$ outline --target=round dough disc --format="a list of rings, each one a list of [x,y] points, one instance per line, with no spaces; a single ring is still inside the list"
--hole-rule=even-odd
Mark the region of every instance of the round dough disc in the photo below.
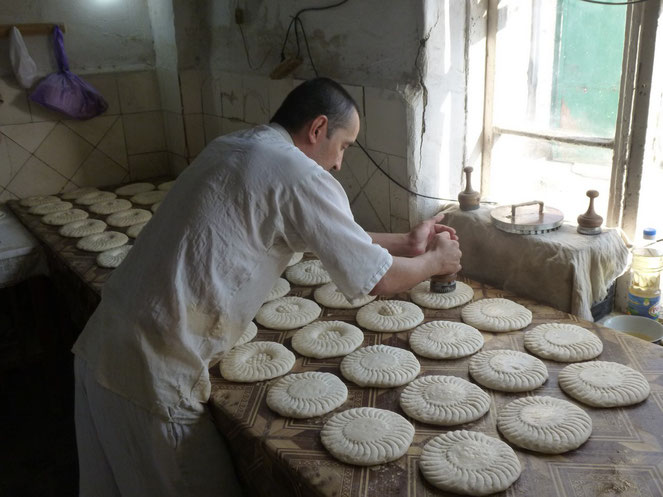
[[[112,200],[118,197],[115,193],[106,191],[93,191],[83,195],[75,199],[75,202],[81,205],[92,205],[96,203],[101,202]]]
[[[333,416],[324,425],[321,431],[321,439],[322,443],[332,456],[343,462],[356,465],[369,466],[393,461],[400,458],[406,453],[414,438],[414,427],[404,418],[398,414],[388,410],[366,407],[360,407],[341,412]]]
[[[347,400],[348,390],[344,383],[334,374],[322,372],[306,372],[297,374],[290,374],[279,379],[267,392],[266,402],[268,407],[282,416],[296,418],[309,418],[323,415],[341,406]]]
[[[354,303],[350,302],[337,287],[333,282],[331,282],[317,288],[314,292],[314,299],[320,304],[328,308],[341,309],[347,309],[360,307],[375,300],[376,296],[367,295],[358,299],[355,299]]]
[[[288,281],[283,278],[278,278],[264,302],[269,302],[278,298],[286,296],[290,291],[290,285]]]
[[[310,286],[328,283],[331,281],[331,277],[327,271],[324,268],[321,261],[316,259],[317,260],[309,260],[300,262],[292,266],[287,268],[285,274],[287,279],[292,283],[298,285]]]
[[[457,307],[471,301],[474,296],[474,290],[468,285],[460,281],[456,281],[456,290],[446,293],[436,293],[430,291],[430,281],[424,281],[413,288],[409,293],[412,301],[421,306],[434,309],[448,309]]]
[[[90,212],[97,214],[104,215],[112,214],[118,212],[130,209],[132,205],[128,200],[122,199],[112,199],[114,200],[105,201],[93,204],[89,208]]]
[[[592,432],[592,420],[586,412],[577,406],[567,401],[547,396],[535,396],[519,398],[509,403],[499,412],[497,420],[497,427],[507,440],[520,447],[534,451],[549,454],[558,454],[574,450],[585,442],[590,436]]]
[[[76,247],[81,250],[92,252],[101,252],[125,245],[128,241],[128,237],[122,233],[111,231],[107,231],[101,233],[89,235],[78,240]]]
[[[145,205],[151,205],[160,202],[164,199],[168,192],[161,190],[154,190],[136,194],[131,197],[131,201],[136,204]]]
[[[400,404],[404,412],[409,416],[421,422],[445,426],[467,423],[478,419],[488,412],[491,402],[490,395],[477,386],[461,378],[453,376],[432,375],[418,378],[408,384],[401,394],[400,399]]]
[[[124,245],[122,246],[104,251],[98,254],[96,261],[97,265],[103,268],[115,268],[119,266],[125,258],[132,246],[130,245]]]
[[[96,187],[83,187],[68,192],[64,192],[60,197],[64,200],[75,200],[84,195],[94,192],[99,191]]]
[[[296,332],[292,339],[292,348],[305,357],[322,358],[344,356],[355,350],[362,344],[364,336],[360,329],[348,323],[341,321],[318,321],[304,327]]]
[[[379,387],[394,387],[406,384],[413,380],[420,373],[420,365],[417,359],[410,351],[400,348],[380,344],[359,348],[342,359],[340,367],[341,372],[344,377],[360,386]]]
[[[618,363],[605,361],[593,361],[585,363],[571,364],[561,370],[558,377],[558,382],[561,389],[575,399],[587,405],[597,407],[613,407],[626,406],[638,403],[646,399],[650,392],[650,385],[644,376],[639,372],[627,366]]]
[[[266,380],[286,374],[295,365],[295,355],[280,343],[263,341],[246,343],[233,348],[223,357],[220,367],[221,376],[230,381],[241,382],[253,382]]]
[[[163,202],[158,202],[152,205],[151,204],[150,210],[152,213],[156,213],[156,212],[162,203]]]
[[[466,495],[482,496],[504,491],[518,479],[522,471],[520,463],[513,449],[499,439],[474,431],[458,430],[436,436],[425,445],[422,452],[419,467],[424,477],[429,483],[443,491]]]
[[[302,260],[303,256],[303,252],[295,252],[292,256],[287,265],[289,267],[294,265],[298,263]]]
[[[59,235],[66,237],[79,238],[103,232],[106,228],[106,223],[100,220],[94,219],[82,219],[84,220],[70,222],[62,226],[59,230]]]
[[[37,215],[45,215],[70,210],[73,206],[71,202],[60,201],[59,199],[54,202],[46,203],[37,205],[29,208],[29,213]]]
[[[422,311],[417,305],[410,302],[397,300],[380,300],[369,303],[358,310],[356,317],[356,321],[360,326],[369,330],[381,332],[397,332],[410,329],[420,324],[424,320],[424,315]]]
[[[37,196],[32,196],[19,200],[19,204],[24,207],[30,208],[38,205],[47,204],[60,201],[58,197],[50,195],[35,195]]]
[[[165,191],[169,191],[175,183],[175,180],[170,180],[172,181],[167,181],[162,183],[158,185],[158,190]]]
[[[480,350],[484,344],[484,338],[478,330],[464,323],[438,320],[425,323],[420,325],[414,329],[409,339],[411,349],[421,356],[434,359],[453,359],[468,356]]]
[[[125,227],[149,221],[153,214],[144,209],[128,209],[109,215],[106,219],[107,224],[114,227]]]
[[[464,322],[480,330],[498,332],[512,331],[524,328],[530,324],[532,320],[532,314],[530,310],[523,306],[510,300],[501,298],[496,298],[492,299],[484,299],[473,302],[464,307],[461,311],[461,315]]]
[[[534,390],[544,384],[548,377],[548,372],[544,363],[534,356],[522,352],[511,350],[498,349],[480,352],[470,358],[469,365],[469,371],[472,377],[480,384],[494,390],[509,392],[522,392]]]
[[[137,183],[134,183],[121,186],[115,190],[116,195],[128,196],[132,196],[140,193],[147,192],[154,190],[155,186],[153,184],[145,182],[141,182]]]
[[[89,215],[86,211],[79,209],[71,209],[63,211],[48,214],[42,217],[41,222],[45,224],[56,226],[61,226],[76,221],[87,219]]]
[[[242,334],[237,341],[232,347],[236,347],[244,344],[249,342],[255,338],[257,334],[257,327],[254,322],[250,322],[248,326],[247,326]]]
[[[132,225],[127,228],[126,233],[129,237],[134,238],[136,238],[147,224],[147,222],[142,222],[144,223],[139,223]]]
[[[306,325],[317,319],[321,312],[320,307],[314,302],[308,299],[292,296],[294,297],[283,297],[264,304],[259,310],[255,318],[258,323],[268,328],[280,330],[288,330],[298,328]]]
[[[576,325],[565,323],[544,323],[524,333],[524,345],[527,350],[536,355],[543,358],[561,362],[574,362],[592,359],[600,355],[603,349],[603,344],[599,337],[586,329]]]

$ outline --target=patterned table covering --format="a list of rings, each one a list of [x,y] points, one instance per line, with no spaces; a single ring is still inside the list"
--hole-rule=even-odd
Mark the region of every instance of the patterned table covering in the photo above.
[[[435,496],[456,495],[440,491],[426,482],[418,469],[419,456],[426,442],[436,435],[457,429],[475,430],[501,438],[496,428],[496,413],[513,399],[528,395],[545,395],[568,400],[583,408],[593,419],[592,437],[580,449],[560,455],[545,455],[514,447],[523,468],[520,478],[506,491],[495,495],[536,497],[663,496],[663,348],[580,319],[574,316],[471,280],[461,279],[473,287],[476,299],[502,297],[521,303],[533,311],[533,322],[526,330],[543,323],[556,322],[571,323],[594,331],[603,340],[604,350],[597,359],[625,364],[643,373],[651,385],[652,393],[644,403],[624,408],[600,409],[582,405],[562,392],[557,383],[558,372],[567,364],[544,360],[550,376],[543,386],[529,393],[512,394],[485,389],[492,397],[491,411],[477,421],[446,428],[426,424],[410,419],[415,427],[414,443],[403,457],[391,463],[369,467],[352,466],[333,459],[322,446],[319,435],[322,426],[334,413],[351,408],[366,406],[392,410],[406,417],[397,402],[404,387],[385,389],[359,387],[344,379],[350,393],[345,404],[325,416],[301,420],[285,418],[271,411],[266,404],[266,392],[275,380],[247,384],[228,382],[221,377],[217,368],[211,369],[212,385],[211,407],[218,426],[228,439],[240,473],[255,495],[348,497],[353,496]],[[457,376],[471,381],[468,372],[469,358],[454,360],[434,360],[417,356],[421,364],[421,375],[439,374]],[[484,350],[511,349],[525,352],[522,331],[505,333],[482,333],[485,340]],[[297,359],[291,372],[318,371],[330,372],[342,378],[339,367],[342,358],[324,359],[306,358],[295,352]],[[380,333],[365,331],[364,346],[380,343],[407,349],[410,332]],[[259,327],[256,339],[280,342],[292,351],[291,340],[296,331],[276,331]],[[323,308],[321,320],[342,320],[355,324],[356,311]],[[423,309],[426,321],[438,319],[460,321],[460,308],[446,310]],[[312,289],[298,287],[289,294],[312,298]],[[409,301],[405,293],[393,297]]]
[[[217,367],[211,368],[212,388],[210,405],[218,427],[227,438],[239,472],[254,495],[348,497],[353,496],[450,496],[426,483],[418,470],[418,460],[425,442],[438,434],[455,429],[471,429],[500,438],[496,428],[497,411],[514,399],[526,395],[547,395],[575,402],[588,412],[593,422],[592,438],[577,450],[561,455],[543,455],[514,447],[523,468],[522,476],[506,491],[495,495],[550,497],[593,497],[597,496],[644,497],[663,497],[663,348],[586,321],[580,321],[577,317],[468,279],[461,279],[473,287],[476,299],[502,297],[521,303],[533,311],[533,322],[526,330],[543,323],[560,322],[577,324],[596,333],[603,340],[604,350],[598,359],[626,364],[643,373],[651,385],[652,393],[644,403],[624,408],[598,409],[582,405],[565,395],[558,387],[557,374],[567,364],[544,360],[550,376],[543,386],[528,394],[512,394],[487,390],[493,399],[490,411],[479,420],[447,429],[410,420],[416,428],[414,442],[405,456],[391,463],[369,467],[353,466],[336,461],[326,451],[320,442],[319,433],[324,422],[336,412],[355,407],[369,406],[392,410],[405,416],[397,401],[404,387],[385,389],[359,387],[345,380],[349,393],[347,402],[329,415],[302,420],[288,419],[270,411],[265,402],[266,392],[274,380],[249,384],[228,382],[221,378]],[[9,206],[26,227],[44,244],[51,259],[60,266],[57,270],[73,272],[94,300],[113,270],[96,267],[96,255],[75,249],[76,240],[59,236],[57,227],[46,225],[16,202],[8,202]],[[468,358],[441,361],[418,357],[423,375],[434,374],[454,375],[469,380]],[[506,333],[484,333],[484,350],[503,348],[524,351],[522,331]],[[341,358],[325,359],[305,358],[296,353],[297,361],[291,372],[318,371],[331,372],[342,378],[339,367]],[[381,343],[408,349],[409,332],[381,333],[366,331],[363,346]],[[278,331],[260,328],[256,340],[276,341],[291,349],[292,331]],[[460,308],[446,310],[424,309],[425,321],[440,319],[460,322]],[[323,308],[321,319],[354,322],[356,311]],[[313,288],[294,287],[290,294],[312,299]],[[395,299],[409,300],[405,293]]]

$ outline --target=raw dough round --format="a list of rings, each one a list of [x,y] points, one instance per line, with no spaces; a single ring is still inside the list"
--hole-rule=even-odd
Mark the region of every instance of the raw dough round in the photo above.
[[[35,195],[37,196],[32,196],[19,200],[19,204],[24,207],[30,208],[38,205],[47,204],[61,201],[58,197],[51,195]]]
[[[360,386],[379,387],[394,387],[406,384],[413,380],[420,373],[420,365],[417,359],[410,351],[400,348],[380,344],[359,348],[342,359],[340,367],[341,372],[344,377]]]
[[[268,328],[282,330],[288,330],[298,328],[310,323],[316,319],[321,313],[321,308],[314,302],[305,298],[290,296],[292,297],[283,297],[264,304],[259,310],[255,318],[258,323]]]
[[[297,374],[290,374],[279,379],[267,392],[266,403],[269,408],[283,416],[294,418],[307,418],[320,416],[330,412],[343,404],[347,400],[348,390],[344,383],[336,376],[330,373],[320,372],[306,372]]]
[[[308,325],[296,332],[292,339],[292,346],[294,350],[304,356],[316,358],[324,358],[344,356],[355,350],[362,344],[364,336],[360,329],[348,323],[341,321],[317,321]]]
[[[100,220],[94,219],[85,219],[78,221],[74,221],[64,225],[59,230],[59,235],[66,237],[79,238],[103,232],[106,228],[106,223]]]
[[[412,350],[421,356],[434,359],[453,359],[468,356],[480,350],[484,344],[484,338],[478,330],[464,323],[438,320],[425,323],[420,325],[414,329],[410,337],[409,342]]]
[[[603,349],[602,341],[593,333],[579,326],[565,323],[544,323],[524,333],[524,345],[527,350],[536,355],[543,358],[561,362],[574,362],[592,359],[600,355]]]
[[[156,213],[156,212],[162,203],[163,202],[158,202],[152,205],[151,204],[150,210],[152,213]]]
[[[78,249],[91,252],[101,252],[125,245],[128,241],[128,237],[122,233],[111,231],[107,231],[101,233],[89,235],[79,239],[76,245]]]
[[[380,300],[369,303],[358,310],[356,320],[359,325],[369,330],[381,332],[397,332],[410,329],[420,324],[424,320],[424,315],[422,311],[417,305],[410,302],[397,300]]]
[[[152,191],[143,192],[132,196],[130,200],[135,204],[146,205],[151,205],[160,202],[164,199],[168,192],[160,190],[154,190]]]
[[[40,204],[29,208],[29,213],[36,215],[44,215],[61,212],[69,210],[73,207],[72,203],[58,200],[57,201],[49,203]]]
[[[522,471],[520,463],[513,449],[499,439],[474,431],[458,430],[436,436],[425,445],[422,452],[419,467],[424,477],[429,483],[443,491],[466,495],[482,496],[504,491],[518,479]]]
[[[107,250],[98,254],[96,261],[97,265],[104,268],[114,268],[118,267],[125,258],[132,246],[130,245],[124,245],[119,247]]]
[[[548,377],[548,372],[544,363],[534,356],[519,351],[498,349],[480,352],[470,358],[469,365],[469,371],[471,375],[478,383],[491,389],[508,392],[522,392],[534,390],[544,384]]]
[[[83,195],[75,199],[75,202],[81,205],[92,205],[96,203],[101,202],[112,200],[118,197],[114,192],[103,191],[97,190]]]
[[[221,360],[220,370],[221,374],[226,380],[238,382],[253,382],[266,380],[286,374],[295,365],[295,355],[280,343],[264,341],[251,342],[232,348]]]
[[[421,306],[434,309],[447,309],[457,307],[471,301],[474,296],[474,290],[468,285],[460,281],[456,281],[456,290],[446,293],[440,293],[430,292],[430,281],[424,281],[410,290],[409,294],[412,301]]]
[[[244,344],[249,342],[255,338],[257,334],[257,327],[254,322],[250,322],[248,326],[247,326],[242,334],[237,341],[232,347],[236,347]]]
[[[292,256],[287,265],[289,267],[294,265],[301,261],[303,257],[303,252],[295,252]]]
[[[96,187],[83,187],[68,192],[64,192],[60,197],[64,200],[75,200],[84,195],[94,192],[99,191]]]
[[[470,303],[461,310],[461,314],[463,321],[480,330],[498,332],[512,331],[522,329],[531,323],[532,319],[532,314],[530,310],[523,306],[510,300],[501,298],[495,298],[493,299],[483,299]]]
[[[144,223],[139,223],[132,225],[127,228],[126,233],[129,237],[133,238],[137,238],[137,237],[145,226],[147,225],[147,222],[142,222]]]
[[[61,226],[76,221],[87,219],[89,215],[86,211],[79,209],[69,209],[64,211],[48,214],[42,217],[41,222],[45,224],[56,226]]]
[[[314,292],[314,299],[320,304],[328,308],[343,309],[357,308],[375,300],[376,296],[367,295],[358,299],[355,299],[354,303],[350,302],[337,287],[333,282],[331,282],[317,288]]]
[[[477,386],[461,378],[453,376],[432,375],[417,378],[406,386],[400,397],[400,404],[404,412],[409,416],[421,422],[445,426],[467,423],[478,419],[488,412],[491,402],[490,395]]]
[[[535,396],[516,399],[508,404],[499,412],[497,420],[497,427],[507,440],[520,447],[534,451],[549,454],[558,454],[574,450],[585,442],[590,436],[592,432],[592,421],[590,417],[585,411],[568,401],[546,396]]]
[[[287,278],[292,284],[310,286],[328,283],[331,281],[331,277],[327,271],[324,268],[321,261],[316,259],[317,260],[309,260],[300,262],[292,266],[287,268],[285,274]]]
[[[144,209],[128,209],[109,215],[106,219],[107,224],[114,227],[125,227],[141,223],[145,223],[151,219],[152,215],[150,212]]]
[[[290,291],[290,285],[286,279],[282,278],[278,278],[264,302],[269,302],[278,298],[286,296]]]
[[[175,183],[175,180],[170,180],[172,181],[167,181],[158,185],[158,190],[165,191],[169,191]]]
[[[116,189],[115,192],[117,195],[128,196],[132,196],[140,193],[147,192],[154,190],[155,186],[153,184],[145,182],[139,182],[121,186]]]
[[[613,407],[626,406],[638,403],[646,399],[650,392],[650,385],[644,376],[639,372],[627,366],[615,362],[599,361],[593,361],[584,363],[570,364],[561,370],[558,377],[558,384],[563,391],[575,399],[587,405],[597,407]]]
[[[404,418],[398,414],[388,410],[366,407],[360,407],[341,412],[335,415],[326,422],[321,431],[321,439],[322,443],[332,456],[343,462],[356,465],[369,466],[393,461],[400,458],[406,453],[414,438],[414,427]]]
[[[114,200],[105,201],[93,204],[89,208],[90,212],[97,214],[104,215],[112,214],[118,212],[130,209],[132,205],[128,200],[122,199],[112,199]]]

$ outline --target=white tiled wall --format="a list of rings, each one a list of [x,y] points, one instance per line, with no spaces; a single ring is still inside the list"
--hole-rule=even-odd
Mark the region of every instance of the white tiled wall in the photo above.
[[[180,79],[188,160],[193,160],[205,144],[220,135],[257,124],[267,123],[285,97],[299,81],[290,79],[276,80],[261,77],[224,73],[212,74],[193,71],[182,71]],[[409,230],[408,193],[391,181],[375,167],[358,147],[353,146],[346,153],[342,171],[333,173],[346,190],[356,220],[367,230],[401,232]],[[407,152],[406,108],[403,98],[395,91],[349,85],[345,87],[358,103],[360,110],[361,128],[358,139],[387,173],[402,185],[409,185],[406,160]]]
[[[0,91],[3,101],[0,105],[0,202],[32,195],[54,193],[82,186],[101,186],[170,173],[168,150],[186,158],[183,121],[178,113],[174,119],[167,119],[162,109],[159,81],[154,70],[133,72],[82,76],[97,88],[109,104],[109,109],[102,115],[86,121],[72,120],[61,114],[44,108],[28,99],[29,92],[20,88],[12,77],[0,78]],[[166,141],[166,129],[170,139]]]

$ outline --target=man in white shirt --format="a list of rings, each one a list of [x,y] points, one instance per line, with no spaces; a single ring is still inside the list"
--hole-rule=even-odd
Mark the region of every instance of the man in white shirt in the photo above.
[[[355,141],[360,127],[356,103],[340,85],[323,77],[305,82],[290,93],[270,124],[220,137],[210,143],[178,179],[120,267],[116,269],[103,288],[101,302],[74,346],[76,378],[76,422],[80,472],[80,495],[127,496],[137,495],[182,496],[234,495],[240,494],[229,456],[206,407],[211,388],[208,371],[242,334],[295,251],[312,251],[319,257],[340,290],[350,299],[369,294],[391,294],[406,290],[433,275],[458,272],[461,252],[453,229],[438,224],[441,216],[425,221],[407,234],[367,234],[353,220],[346,194],[328,171],[340,169],[344,151]]]

